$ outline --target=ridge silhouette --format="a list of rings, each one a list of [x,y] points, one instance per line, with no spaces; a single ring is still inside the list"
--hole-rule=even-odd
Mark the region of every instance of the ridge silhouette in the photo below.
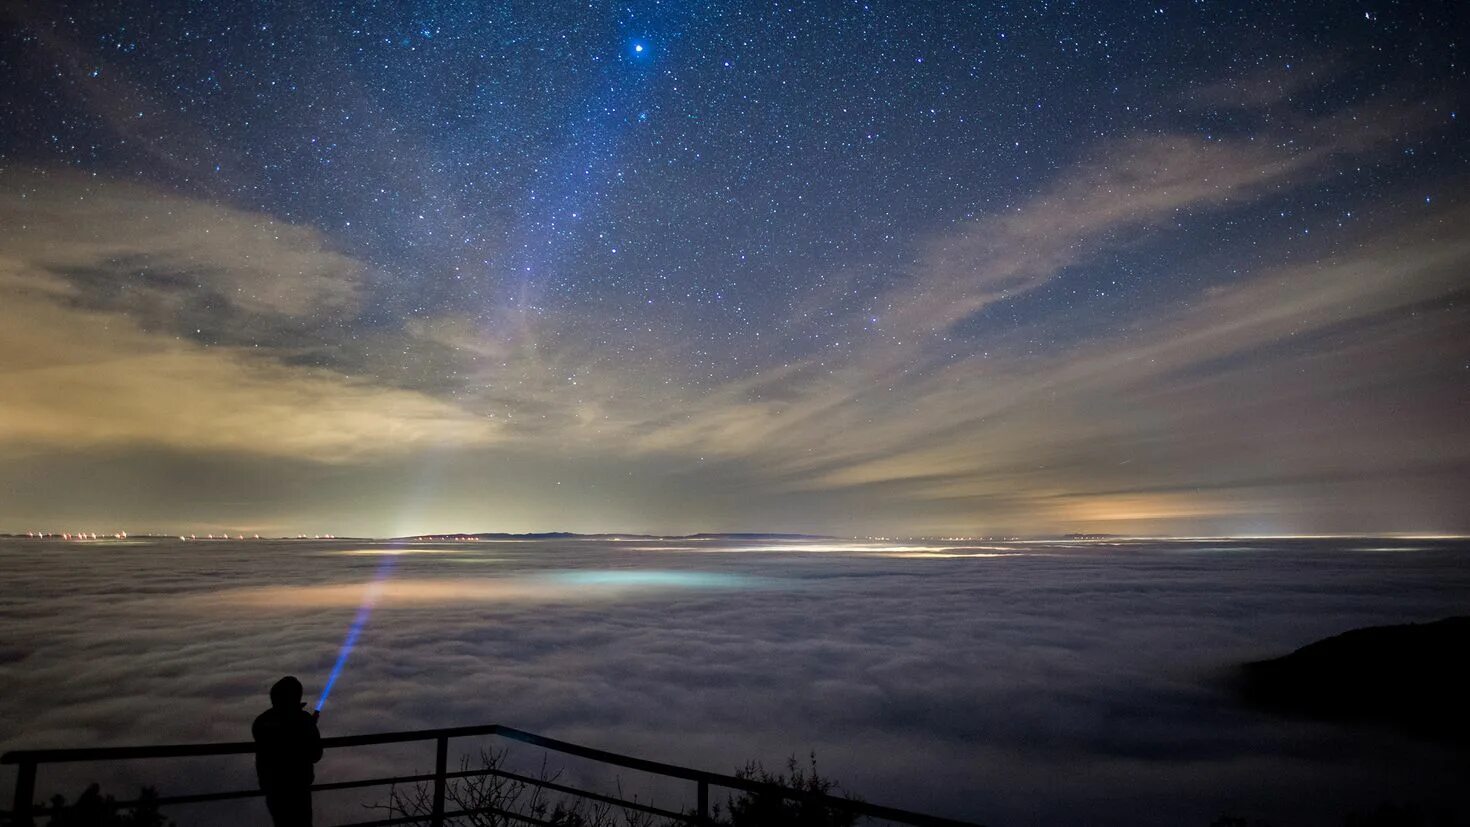
[[[1470,695],[1470,673],[1463,668],[1464,653],[1470,650],[1470,617],[1460,616],[1432,622],[1360,628],[1314,642],[1282,657],[1243,664],[1238,671],[1236,687],[1243,702],[1268,711],[1325,720],[1382,722],[1394,725],[1419,736],[1461,744],[1470,744],[1470,709],[1464,702]]]

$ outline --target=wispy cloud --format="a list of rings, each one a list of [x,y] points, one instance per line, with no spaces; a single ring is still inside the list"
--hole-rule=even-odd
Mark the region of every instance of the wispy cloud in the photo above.
[[[221,451],[284,456],[336,462],[420,449],[491,444],[497,439],[494,424],[442,401],[418,393],[369,385],[316,370],[290,367],[239,348],[209,348],[142,331],[126,319],[100,313],[58,309],[55,305],[9,295],[0,318],[0,347],[6,351],[5,367],[0,372],[0,451],[75,450],[101,446],[157,446],[189,451]]]
[[[357,310],[367,269],[361,262],[334,250],[328,240],[315,229],[130,183],[88,177],[68,172],[28,173],[8,171],[0,179],[0,247],[7,261],[6,278],[18,284],[32,278],[45,281],[63,280],[75,286],[73,301],[135,313],[175,314],[186,310],[217,311],[212,318],[283,316],[295,319],[349,316]]]
[[[1301,58],[1281,58],[1269,62],[1268,66],[1245,75],[1202,84],[1191,90],[1186,99],[1188,105],[1252,111],[1268,110],[1284,105],[1289,105],[1300,95],[1307,94],[1339,78],[1347,66],[1339,56],[1324,53]]]
[[[55,176],[6,176],[0,183],[0,389],[0,450],[9,453],[124,445],[301,457],[328,462],[448,445],[477,446],[496,441],[495,425],[438,398],[289,364],[275,348],[248,345],[260,333],[292,325],[316,331],[355,313],[363,265],[329,248],[320,234],[305,228],[128,184],[90,183],[66,174]]]

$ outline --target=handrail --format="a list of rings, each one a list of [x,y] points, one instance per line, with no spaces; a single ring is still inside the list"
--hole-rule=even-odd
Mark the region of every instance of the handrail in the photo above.
[[[435,774],[396,778],[360,780],[317,785],[314,789],[335,789],[382,784],[432,780],[434,784],[434,816],[419,818],[437,825],[456,814],[444,811],[445,780],[481,772],[447,772],[446,761],[447,742],[451,738],[498,736],[556,752],[657,775],[696,782],[699,802],[693,821],[704,824],[708,818],[708,787],[713,786],[757,793],[773,794],[861,815],[923,827],[979,827],[972,823],[792,788],[635,757],[576,744],[497,724],[330,737],[322,739],[322,747],[328,749],[433,740],[437,743]],[[254,742],[222,742],[214,743],[21,750],[6,751],[0,758],[0,764],[18,765],[14,802],[9,815],[16,826],[30,825],[32,814],[38,812],[33,800],[36,769],[40,764],[242,754],[255,753]],[[158,799],[158,804],[209,801],[258,796],[258,790],[221,793],[207,793]],[[568,789],[562,791],[580,795],[583,791]],[[394,823],[415,823],[393,819]]]
[[[60,763],[148,758],[183,757],[255,753],[255,743],[249,741],[187,744],[80,748],[58,748],[8,751],[0,755],[0,764],[16,764],[26,760],[42,763]],[[321,738],[323,748],[336,748],[463,737],[495,735],[508,728],[496,724],[481,725]]]

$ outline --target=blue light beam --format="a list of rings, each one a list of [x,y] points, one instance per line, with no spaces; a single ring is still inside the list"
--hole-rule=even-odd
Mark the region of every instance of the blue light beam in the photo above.
[[[396,561],[396,556],[388,556],[379,565],[372,581],[364,595],[363,601],[349,629],[333,668],[315,706],[315,710],[319,713],[326,702],[372,612],[381,587],[391,573]]]

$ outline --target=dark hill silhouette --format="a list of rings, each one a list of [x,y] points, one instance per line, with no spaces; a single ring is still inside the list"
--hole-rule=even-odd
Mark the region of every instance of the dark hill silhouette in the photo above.
[[[1430,623],[1371,627],[1354,630],[1307,645],[1284,657],[1244,664],[1239,671],[1237,687],[1242,699],[1252,706],[1280,713],[1327,720],[1384,722],[1400,726],[1420,736],[1470,745],[1470,674],[1465,657],[1470,650],[1470,617],[1454,617]]]

